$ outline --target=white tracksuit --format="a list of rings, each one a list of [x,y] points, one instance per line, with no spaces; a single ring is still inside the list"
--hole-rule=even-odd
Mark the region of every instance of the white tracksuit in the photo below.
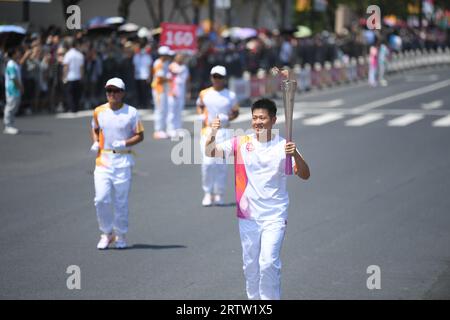
[[[208,135],[209,125],[217,115],[221,118],[221,124],[224,129],[219,129],[216,138],[216,142],[219,143],[229,138],[229,133],[226,129],[229,125],[228,116],[232,109],[237,105],[237,101],[235,93],[226,89],[219,91],[215,90],[212,86],[201,91],[197,100],[197,105],[203,107],[204,115],[204,127],[202,130],[200,139],[202,155],[202,187],[204,192],[223,195],[225,191],[227,171],[227,167],[224,160],[205,156],[204,152],[206,139]]]
[[[168,125],[167,132],[173,132],[182,128],[182,112],[184,108],[185,104],[186,96],[186,83],[189,77],[189,70],[186,65],[182,64],[181,65],[176,62],[172,62],[169,66],[169,68],[174,76],[173,82],[173,101],[169,104],[168,113]]]
[[[136,109],[125,104],[118,110],[113,111],[107,104],[97,107],[94,111],[94,117],[92,121],[93,128],[99,129],[100,141],[100,149],[97,156],[94,174],[95,195],[94,202],[96,210],[99,227],[102,233],[108,234],[114,231],[116,234],[125,235],[128,231],[128,196],[130,191],[131,181],[131,169],[134,164],[133,154],[115,153],[107,152],[113,150],[112,143],[119,140],[126,140],[138,133],[144,130]]]
[[[154,123],[154,131],[166,131],[168,126],[168,115],[169,111],[173,108],[174,101],[173,92],[173,81],[172,76],[169,70],[169,62],[167,61],[163,62],[161,59],[157,59],[154,63],[153,67],[153,71],[152,92],[154,104],[154,114],[155,118]],[[167,82],[162,82],[162,78],[171,79],[171,81]]]
[[[217,145],[225,152],[226,156],[234,154],[235,168],[237,215],[239,219],[239,227],[242,249],[244,275],[246,279],[246,291],[249,299],[281,299],[281,268],[280,253],[287,223],[289,199],[286,186],[285,163],[286,156],[285,151],[286,140],[276,135],[269,142],[261,143],[253,135],[235,137]]]

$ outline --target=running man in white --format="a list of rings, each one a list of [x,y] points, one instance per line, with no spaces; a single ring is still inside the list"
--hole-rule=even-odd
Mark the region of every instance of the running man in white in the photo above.
[[[200,139],[202,158],[202,187],[204,192],[204,196],[202,202],[202,206],[211,206],[212,204],[223,205],[223,195],[225,191],[227,171],[227,167],[223,159],[217,159],[206,156],[204,150],[206,139],[210,131],[210,123],[218,116],[221,120],[221,124],[223,129],[219,129],[216,135],[217,140],[221,142],[226,140],[228,131],[225,129],[229,127],[229,122],[235,119],[239,114],[239,107],[235,93],[229,90],[225,86],[225,81],[227,73],[225,67],[221,66],[215,66],[210,70],[212,86],[201,91],[197,100],[197,112],[203,115],[203,126]]]
[[[173,76],[173,103],[169,104],[168,119],[168,128],[167,132],[170,137],[175,137],[181,135],[183,131],[181,130],[182,126],[182,112],[185,106],[186,98],[191,98],[185,94],[189,91],[190,75],[189,70],[185,63],[186,56],[182,53],[178,53],[175,57],[173,62],[169,65],[169,69]]]
[[[216,134],[221,126],[220,118],[213,119],[211,126],[212,129],[205,146],[206,153],[210,156],[224,158],[234,154],[235,180],[237,212],[243,255],[243,268],[246,281],[246,291],[249,299],[269,299],[273,300],[281,298],[281,268],[280,253],[287,223],[289,199],[286,185],[285,164],[286,154],[294,157],[293,165],[295,174],[299,177],[306,180],[310,175],[309,167],[296,147],[295,142],[288,142],[283,138],[273,132],[272,128],[276,121],[276,105],[271,99],[261,99],[252,104],[252,128],[255,133],[244,136],[238,136],[216,145]]]
[[[128,198],[131,182],[131,167],[135,164],[130,147],[144,140],[144,129],[135,108],[122,102],[125,95],[125,84],[119,77],[108,80],[105,87],[108,102],[94,109],[92,124],[92,137],[94,142],[91,148],[92,152],[97,152],[96,165],[94,173],[95,191],[95,204],[99,228],[102,233],[100,240],[97,245],[97,249],[105,249],[115,240],[115,248],[126,248],[127,244],[125,236],[128,230]]]
[[[158,49],[159,58],[155,60],[152,70],[153,79],[151,84],[154,103],[154,113],[155,117],[154,124],[154,130],[153,139],[165,139],[169,137],[167,133],[168,112],[174,102],[173,97],[173,76],[170,72],[169,67],[171,59],[174,53],[168,46],[163,46]]]

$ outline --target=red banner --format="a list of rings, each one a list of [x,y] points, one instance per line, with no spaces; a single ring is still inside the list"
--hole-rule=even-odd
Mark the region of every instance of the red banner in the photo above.
[[[184,51],[193,53],[197,51],[196,25],[191,25],[168,23],[161,23],[162,31],[160,41],[160,46],[164,45],[175,51]]]

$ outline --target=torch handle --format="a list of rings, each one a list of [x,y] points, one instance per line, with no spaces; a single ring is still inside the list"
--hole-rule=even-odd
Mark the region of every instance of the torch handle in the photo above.
[[[291,175],[293,174],[292,165],[292,156],[288,155],[286,155],[285,166],[285,174],[287,175]]]

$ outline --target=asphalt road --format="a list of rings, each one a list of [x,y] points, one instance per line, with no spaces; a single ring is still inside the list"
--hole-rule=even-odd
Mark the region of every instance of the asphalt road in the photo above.
[[[421,69],[391,76],[387,87],[370,88],[365,83],[297,95],[293,136],[311,168],[311,179],[305,182],[293,177],[288,181],[291,201],[288,226],[282,253],[282,299],[450,299],[450,138],[450,76],[449,67],[431,69]],[[130,203],[130,249],[99,251],[95,248],[99,235],[93,202],[94,190],[93,180],[94,158],[89,152],[89,116],[83,111],[77,116],[55,115],[20,117],[16,123],[23,133],[17,136],[1,135],[0,198],[0,299],[245,299],[240,244],[233,200],[233,172],[230,166],[225,207],[203,208],[201,204],[200,166],[196,164],[175,165],[171,160],[172,151],[183,141],[155,141],[151,139],[152,115],[142,111],[147,139],[138,147]],[[66,271],[71,264],[80,267],[81,289],[69,290],[66,283],[69,275]],[[379,266],[381,289],[368,290],[368,266]],[[243,108],[241,119],[233,128],[248,128],[248,109]],[[192,133],[193,123],[188,109],[185,125]]]

